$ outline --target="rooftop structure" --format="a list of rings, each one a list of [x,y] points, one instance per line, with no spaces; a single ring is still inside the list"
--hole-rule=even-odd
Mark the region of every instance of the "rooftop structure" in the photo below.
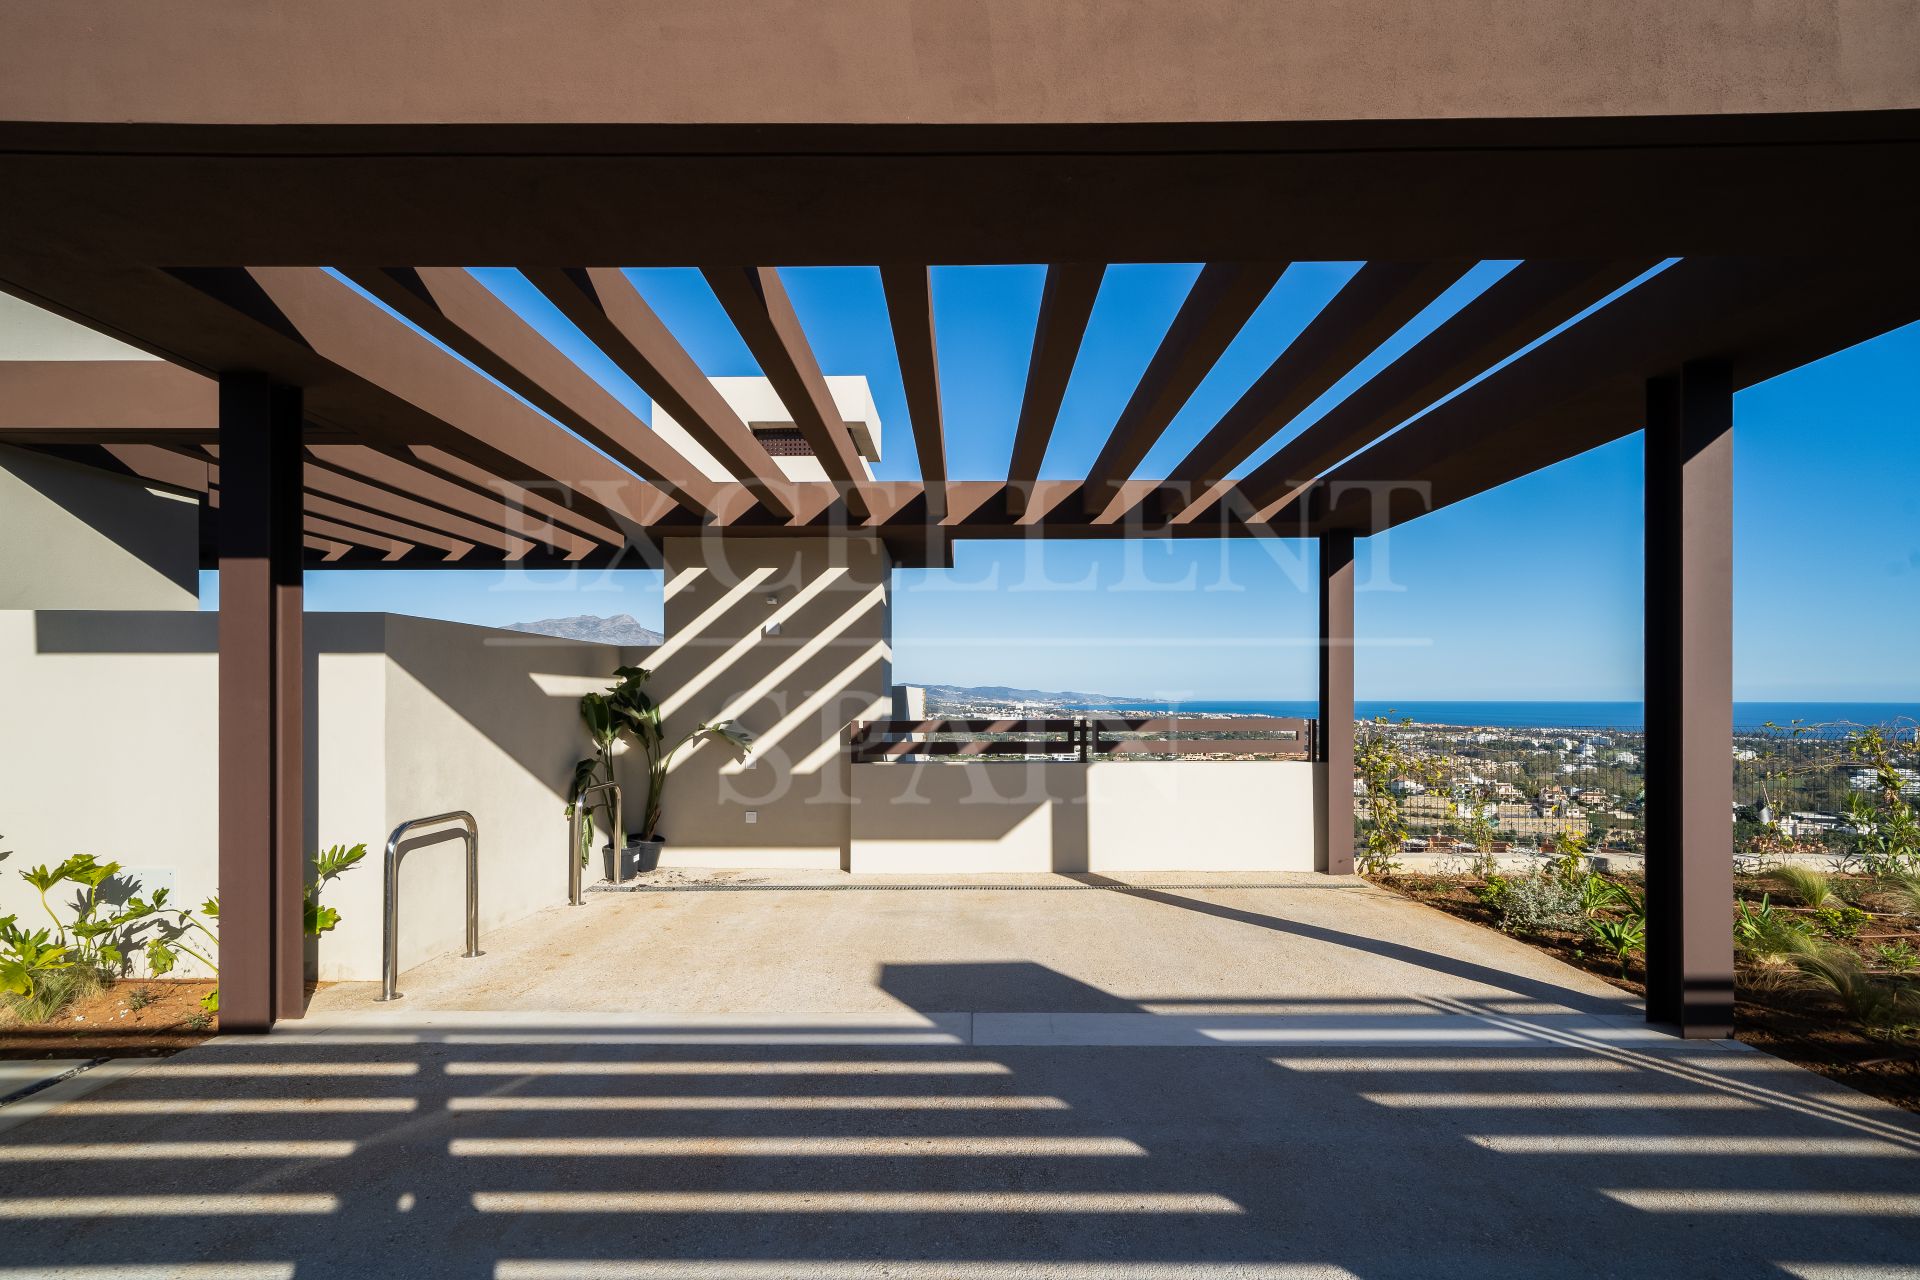
[[[0,289],[161,361],[91,345],[26,347],[0,369],[0,439],[194,500],[204,565],[220,569],[220,840],[232,1026],[265,1026],[301,1010],[298,869],[305,824],[301,575],[303,568],[668,565],[669,645],[701,616],[714,548],[809,549],[753,628],[789,625],[808,588],[853,557],[847,610],[862,610],[895,565],[942,565],[965,538],[1305,538],[1318,543],[1321,593],[1316,849],[1324,870],[1352,869],[1354,543],[1636,430],[1646,435],[1649,1017],[1706,1036],[1728,1029],[1731,432],[1735,392],[1920,317],[1920,263],[1910,225],[1920,158],[1920,31],[1890,3],[1633,3],[1597,18],[1576,6],[1504,0],[1382,7],[1320,1],[1136,5],[1123,28],[1101,7],[1004,0],[959,9],[858,0],[770,12],[748,0],[681,6],[513,5],[497,0],[311,6],[268,0],[243,22],[141,4],[104,23],[79,4],[10,14],[0,69]],[[1048,263],[1025,391],[1004,473],[951,475],[929,280],[934,263]],[[1205,264],[1091,465],[1041,480],[1056,417],[1109,263]],[[917,479],[873,480],[879,429],[869,401],[823,374],[776,267],[863,263],[877,268],[904,386]],[[1291,261],[1365,263],[1184,456],[1146,473],[1155,444]],[[778,398],[708,380],[621,267],[697,266]],[[508,265],[656,406],[653,430],[464,268]],[[1520,263],[1306,424],[1299,417],[1485,259]],[[857,675],[806,687],[821,707],[890,696],[883,620],[863,612]]]

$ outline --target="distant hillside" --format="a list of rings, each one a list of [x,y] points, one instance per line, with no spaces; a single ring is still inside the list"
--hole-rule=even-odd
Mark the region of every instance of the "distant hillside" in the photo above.
[[[502,629],[606,644],[639,647],[657,645],[663,641],[662,634],[638,623],[631,615],[625,613],[609,617],[582,614],[568,617],[510,624]]]
[[[970,687],[926,685],[926,696],[930,704],[979,702],[1026,703],[1083,706],[1135,706],[1151,701],[1131,696],[1118,696],[1069,691],[1048,691],[997,686]]]

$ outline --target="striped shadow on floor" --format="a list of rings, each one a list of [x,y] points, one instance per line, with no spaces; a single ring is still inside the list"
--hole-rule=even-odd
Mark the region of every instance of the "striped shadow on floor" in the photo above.
[[[785,1014],[553,1014],[458,1011],[329,1014],[284,1024],[271,1035],[275,1043],[508,1045],[570,1044],[759,1046],[1014,1047],[1147,1047],[1288,1048],[1355,1047],[1504,1049],[1591,1047],[1700,1052],[1747,1052],[1733,1043],[1683,1041],[1648,1026],[1636,1015],[1562,1012],[1478,1014],[1451,1009],[1423,1013],[1391,1012],[1207,1013],[1089,1012]]]

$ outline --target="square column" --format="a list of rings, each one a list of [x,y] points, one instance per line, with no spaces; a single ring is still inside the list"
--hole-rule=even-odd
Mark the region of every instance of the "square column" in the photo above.
[[[1698,362],[1686,365],[1678,375],[1647,382],[1646,452],[1645,657],[1648,1021],[1676,1026],[1685,1038],[1730,1037],[1733,1016],[1731,678],[1732,380],[1725,362]]]
[[[227,374],[219,383],[219,816],[221,1024],[223,1031],[266,1031],[277,1018],[298,1018],[304,1010],[303,899],[305,819],[303,729],[301,393],[252,374]]]
[[[1315,753],[1320,773],[1316,809],[1316,868],[1330,874],[1352,874],[1354,867],[1355,830],[1353,796],[1354,764],[1354,595],[1353,568],[1354,536],[1348,531],[1331,531],[1321,534],[1319,544],[1319,658],[1318,669],[1319,719]]]

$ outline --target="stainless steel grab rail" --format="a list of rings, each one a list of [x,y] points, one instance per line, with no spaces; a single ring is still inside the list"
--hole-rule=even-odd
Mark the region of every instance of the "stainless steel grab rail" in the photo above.
[[[569,823],[569,903],[574,906],[582,905],[581,872],[581,825],[588,809],[591,797],[611,790],[613,799],[614,831],[609,835],[614,848],[612,877],[616,883],[624,883],[619,879],[622,863],[621,854],[625,845],[623,804],[620,787],[611,781],[583,788],[576,797]]]
[[[478,840],[477,822],[468,811],[453,811],[446,813],[404,822],[391,833],[385,849],[383,919],[382,990],[376,1001],[387,1002],[401,998],[396,990],[398,939],[398,874],[401,841],[414,829],[454,821],[460,821],[465,827],[462,837],[466,848],[466,958],[473,958],[484,954],[478,949],[477,896],[478,868],[477,856]]]

